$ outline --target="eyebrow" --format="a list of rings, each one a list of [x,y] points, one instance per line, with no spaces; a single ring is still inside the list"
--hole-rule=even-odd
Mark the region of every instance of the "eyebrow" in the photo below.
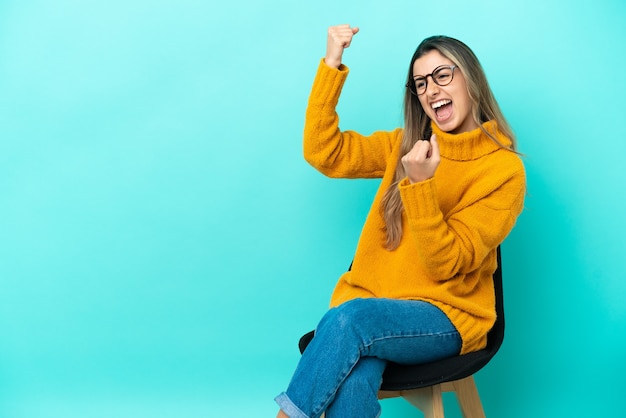
[[[415,80],[419,78],[424,78],[429,75],[432,76],[433,73],[439,68],[443,66],[456,66],[458,69],[458,66],[457,65],[453,63],[449,64],[445,63],[447,64],[443,64],[439,65],[433,69],[431,73],[424,75],[413,75],[413,79]]]

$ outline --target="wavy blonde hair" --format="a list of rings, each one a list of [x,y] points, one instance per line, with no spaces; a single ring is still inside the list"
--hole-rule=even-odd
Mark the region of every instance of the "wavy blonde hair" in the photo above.
[[[469,96],[472,106],[472,117],[474,121],[486,135],[500,146],[512,151],[516,151],[516,142],[514,134],[495,99],[487,81],[484,71],[478,59],[469,47],[459,40],[445,36],[433,36],[423,40],[417,48],[411,60],[406,83],[413,82],[413,68],[415,61],[427,53],[436,50],[455,64],[461,72],[465,78]],[[406,175],[403,165],[398,159],[394,180],[385,193],[381,201],[380,210],[385,222],[386,241],[385,246],[388,250],[393,250],[398,247],[402,237],[402,218],[403,206],[399,191],[398,184]],[[399,159],[411,150],[417,140],[431,137],[431,121],[424,111],[417,96],[413,95],[407,87],[404,99],[404,128]],[[497,140],[495,133],[491,133],[485,130],[482,123],[495,119],[499,131],[512,140],[512,147],[506,147]]]

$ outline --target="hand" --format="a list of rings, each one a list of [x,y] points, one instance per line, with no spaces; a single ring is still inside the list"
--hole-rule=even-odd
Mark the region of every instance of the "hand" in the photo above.
[[[328,66],[338,69],[342,62],[342,57],[344,49],[349,47],[352,41],[353,36],[359,31],[359,27],[351,27],[347,24],[333,26],[328,29],[327,48],[325,62]]]
[[[436,135],[432,134],[430,141],[424,140],[418,140],[411,150],[401,158],[401,162],[404,168],[408,178],[411,183],[421,182],[429,179],[433,177],[440,162],[440,153],[438,144],[436,139]]]

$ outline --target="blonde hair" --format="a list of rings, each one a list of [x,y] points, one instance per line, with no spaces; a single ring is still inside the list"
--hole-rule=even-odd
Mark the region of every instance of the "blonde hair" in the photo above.
[[[472,106],[472,117],[474,121],[486,135],[500,146],[512,151],[516,151],[516,143],[514,134],[499,107],[488,84],[484,71],[478,59],[468,46],[456,39],[445,36],[433,36],[423,40],[417,48],[411,60],[408,73],[407,82],[413,82],[413,66],[415,61],[427,53],[436,50],[455,64],[461,72],[465,78],[469,96]],[[389,250],[397,249],[402,237],[402,218],[403,206],[398,187],[399,182],[406,176],[403,166],[398,159],[394,180],[385,193],[381,201],[380,209],[385,223],[386,242],[385,247]],[[424,111],[417,96],[411,93],[407,87],[404,99],[404,129],[399,158],[408,153],[419,139],[430,138],[431,132],[431,121]],[[497,140],[495,134],[487,131],[481,124],[491,120],[496,121],[498,130],[513,141],[511,147],[506,147]]]

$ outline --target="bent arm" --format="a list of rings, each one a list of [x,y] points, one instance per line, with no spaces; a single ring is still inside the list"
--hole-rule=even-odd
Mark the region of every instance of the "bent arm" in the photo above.
[[[348,68],[342,64],[338,69],[328,67],[322,59],[318,68],[309,99],[306,114],[303,145],[304,157],[311,165],[327,176],[339,178],[379,178],[383,176],[394,144],[401,139],[402,131],[398,129],[391,131],[379,131],[367,136],[351,131],[341,131],[339,127],[339,117],[336,110],[340,94],[348,74]]]
[[[487,255],[500,245],[515,225],[517,218],[522,211],[525,193],[525,174],[520,162],[519,168],[494,181],[491,188],[479,187],[486,192],[459,206],[452,213],[444,214],[439,207],[435,179],[411,185],[406,178],[400,185],[401,196],[405,207],[411,238],[415,243],[417,255],[429,272],[429,276],[438,280],[447,280],[459,274],[466,274],[480,267]]]

